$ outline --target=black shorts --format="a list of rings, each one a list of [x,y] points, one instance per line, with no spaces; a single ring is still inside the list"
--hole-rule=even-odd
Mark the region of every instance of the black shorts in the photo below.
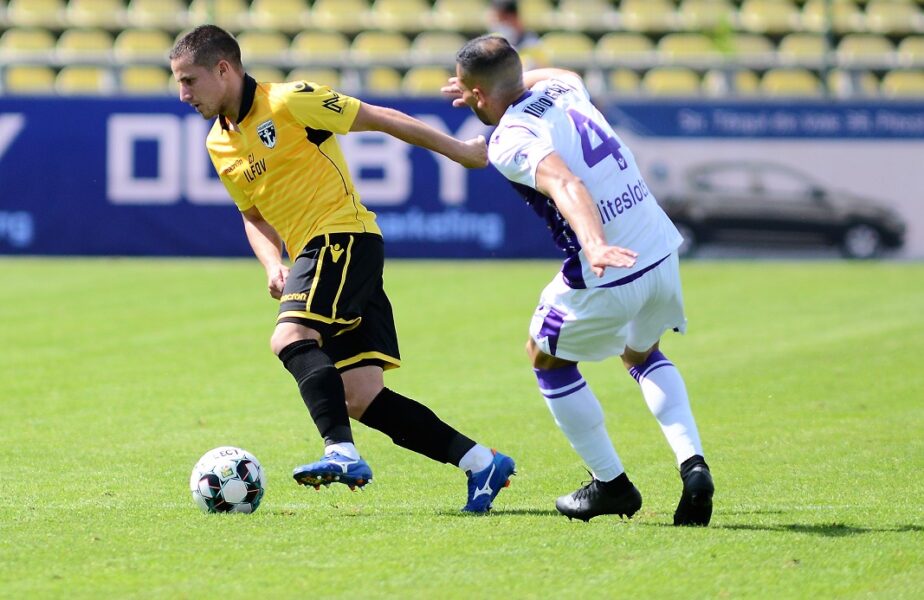
[[[322,335],[322,346],[340,371],[374,363],[386,369],[401,366],[397,337],[391,305],[383,289],[384,243],[379,235],[367,233],[336,233],[320,235],[311,239],[303,251],[296,258],[288,276],[281,299],[277,322],[298,323],[316,330]]]

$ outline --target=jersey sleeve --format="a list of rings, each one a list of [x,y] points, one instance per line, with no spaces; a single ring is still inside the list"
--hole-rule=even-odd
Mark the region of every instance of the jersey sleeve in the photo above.
[[[300,81],[283,86],[277,97],[284,103],[295,120],[304,126],[344,135],[349,131],[356,117],[361,103],[358,99],[336,92],[328,86],[308,81]]]
[[[536,171],[540,162],[554,150],[546,131],[527,121],[514,121],[501,125],[492,135],[488,150],[490,162],[509,180],[534,188],[536,181]]]

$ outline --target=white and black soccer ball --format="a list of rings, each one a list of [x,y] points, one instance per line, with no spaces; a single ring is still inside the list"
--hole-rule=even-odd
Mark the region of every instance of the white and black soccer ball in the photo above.
[[[266,479],[264,469],[256,457],[243,449],[231,446],[223,446],[211,450],[204,454],[194,467],[190,479],[190,489],[196,505],[205,513],[226,512],[251,513],[258,508],[264,494]]]

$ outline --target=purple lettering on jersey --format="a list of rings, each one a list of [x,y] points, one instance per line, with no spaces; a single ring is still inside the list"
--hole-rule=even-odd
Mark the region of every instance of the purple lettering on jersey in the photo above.
[[[611,137],[596,122],[574,109],[569,109],[567,113],[574,124],[581,138],[582,151],[584,160],[588,167],[593,167],[610,155],[614,157],[620,170],[626,170],[629,166],[620,151],[621,146],[615,137]],[[594,147],[590,132],[594,133],[602,140],[600,144]]]

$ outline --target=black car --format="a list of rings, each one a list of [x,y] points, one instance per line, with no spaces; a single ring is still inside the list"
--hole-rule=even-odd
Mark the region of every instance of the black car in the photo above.
[[[703,244],[726,243],[792,248],[798,246],[819,246],[836,247],[847,257],[861,259],[877,257],[886,250],[902,247],[906,225],[897,213],[875,201],[846,192],[825,189],[806,175],[789,167],[765,162],[717,162],[696,166],[686,173],[684,189],[679,193],[659,197],[659,202],[684,236],[685,242],[679,252],[688,256]]]

